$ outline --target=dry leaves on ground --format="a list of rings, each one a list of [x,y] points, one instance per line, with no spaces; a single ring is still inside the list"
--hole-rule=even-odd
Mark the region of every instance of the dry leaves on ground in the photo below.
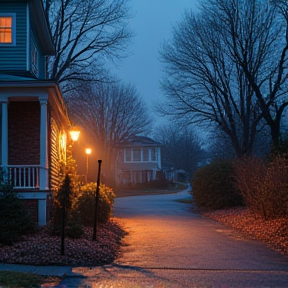
[[[0,262],[5,263],[11,263],[37,265],[60,265],[83,266],[97,266],[110,263],[116,258],[120,250],[121,240],[124,236],[125,232],[118,221],[111,219],[107,224],[98,224],[97,231],[97,237],[96,241],[92,241],[93,228],[85,228],[85,234],[79,239],[72,239],[68,237],[65,237],[65,255],[60,256],[61,246],[61,237],[49,235],[47,227],[41,228],[37,234],[24,236],[21,242],[18,242],[11,246],[0,245]]]
[[[247,208],[239,207],[235,208],[213,211],[204,213],[205,216],[215,220],[235,229],[243,232],[249,237],[260,241],[264,243],[271,248],[281,252],[288,255],[288,220],[283,218],[270,220],[265,221],[262,217],[255,217]]]

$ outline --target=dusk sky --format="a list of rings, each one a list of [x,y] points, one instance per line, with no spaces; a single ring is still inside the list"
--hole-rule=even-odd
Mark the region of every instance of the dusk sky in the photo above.
[[[121,67],[116,72],[120,79],[124,80],[125,83],[130,83],[134,85],[141,96],[147,103],[151,108],[154,101],[164,100],[163,93],[160,89],[159,81],[163,75],[161,64],[159,60],[159,50],[162,42],[171,38],[173,25],[182,20],[184,12],[191,9],[196,10],[197,6],[198,0],[131,0],[129,3],[131,7],[131,11],[134,16],[130,22],[130,26],[135,35],[130,45],[131,56],[123,60]],[[157,122],[163,122],[157,116]]]

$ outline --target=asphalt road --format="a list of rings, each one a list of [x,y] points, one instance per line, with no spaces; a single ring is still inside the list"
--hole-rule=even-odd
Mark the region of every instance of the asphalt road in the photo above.
[[[245,239],[241,234],[237,233],[217,222],[202,217],[188,204],[180,203],[176,200],[185,199],[191,197],[188,192],[184,191],[177,194],[143,196],[116,198],[114,209],[115,216],[122,220],[129,235],[125,237],[125,245],[122,250],[122,255],[111,265],[93,268],[74,268],[73,272],[82,276],[69,277],[63,282],[68,288],[77,287],[110,287],[136,288],[157,287],[161,288],[168,287],[198,287],[224,288],[229,287],[288,287],[288,257],[270,249],[257,241]]]

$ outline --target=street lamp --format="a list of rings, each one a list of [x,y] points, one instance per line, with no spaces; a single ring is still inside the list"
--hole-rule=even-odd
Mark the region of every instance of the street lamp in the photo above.
[[[87,156],[86,161],[86,185],[88,181],[88,158],[92,151],[91,148],[87,148],[86,147],[85,152]]]
[[[95,200],[94,215],[93,232],[92,241],[96,241],[96,239],[97,223],[98,219],[99,199],[99,192],[100,182],[101,166],[102,160],[98,160],[98,171],[97,184],[95,196]]]
[[[73,129],[69,131],[69,133],[71,137],[71,138],[74,142],[78,140],[80,132],[79,130],[75,130]]]

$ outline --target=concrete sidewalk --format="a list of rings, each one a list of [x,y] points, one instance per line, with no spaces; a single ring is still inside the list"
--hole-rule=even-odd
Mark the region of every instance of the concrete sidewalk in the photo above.
[[[61,277],[65,275],[70,276],[76,276],[76,274],[72,272],[72,267],[68,266],[38,266],[28,265],[8,264],[0,263],[0,271],[11,271],[28,273],[32,273],[40,275],[55,276],[59,276]]]

